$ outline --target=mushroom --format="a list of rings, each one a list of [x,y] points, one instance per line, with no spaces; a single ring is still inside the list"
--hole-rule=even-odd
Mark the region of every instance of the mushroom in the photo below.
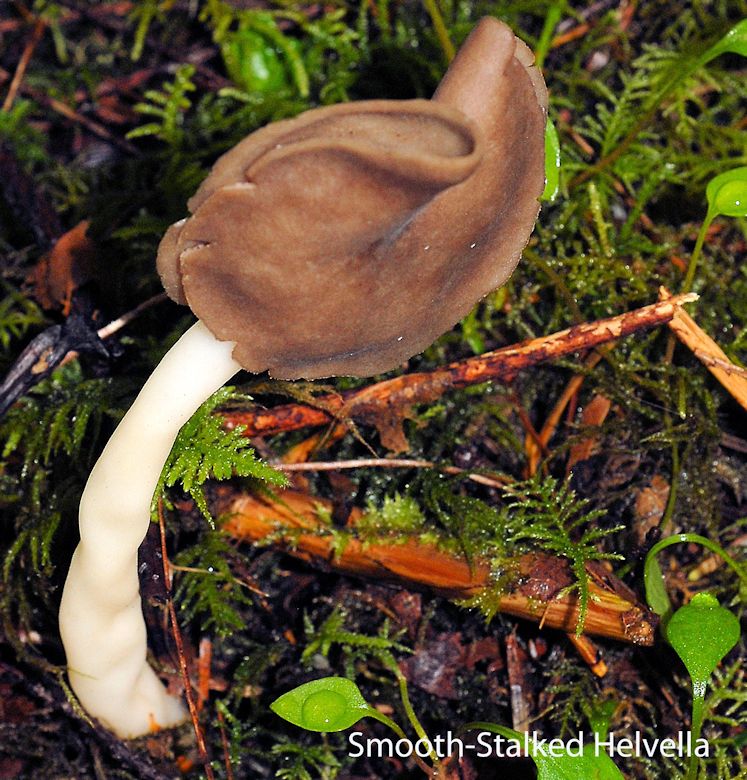
[[[188,205],[192,216],[170,227],[159,246],[157,266],[167,292],[175,300],[189,305],[199,320],[167,354],[117,428],[91,473],[80,503],[80,544],[75,552],[62,599],[60,623],[70,682],[85,709],[122,737],[178,723],[185,716],[181,704],[166,691],[146,661],[146,635],[138,590],[137,549],[147,531],[152,494],[177,432],[199,405],[241,368],[285,378],[343,375],[365,376],[389,370],[420,351],[467,314],[475,302],[509,278],[532,231],[544,185],[545,85],[529,50],[502,22],[483,18],[462,47],[431,101],[368,101],[315,109],[256,131],[219,159]]]

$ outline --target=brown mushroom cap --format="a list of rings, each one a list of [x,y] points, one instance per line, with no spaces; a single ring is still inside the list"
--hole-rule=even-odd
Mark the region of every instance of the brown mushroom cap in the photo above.
[[[505,281],[514,268],[533,228],[544,183],[545,86],[528,49],[506,26],[489,17],[481,22],[464,44],[431,101],[368,101],[315,109],[290,120],[274,123],[252,134],[219,159],[189,204],[192,216],[170,227],[159,246],[158,269],[170,297],[187,303],[218,339],[237,342],[233,355],[248,371],[267,371],[280,378],[368,375],[388,370],[423,349],[467,314],[476,301]]]

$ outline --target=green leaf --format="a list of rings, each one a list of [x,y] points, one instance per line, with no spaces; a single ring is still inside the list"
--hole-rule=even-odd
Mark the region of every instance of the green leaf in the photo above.
[[[250,92],[273,93],[287,86],[287,77],[285,68],[274,45],[259,33],[248,29],[241,28],[221,43],[221,52],[229,75],[235,83]]]
[[[721,54],[729,52],[738,54],[747,58],[747,19],[744,19],[738,23],[703,55],[703,63],[708,62]]]
[[[741,587],[747,587],[747,573],[743,564],[739,563],[734,559],[721,547],[707,538],[696,534],[682,533],[661,539],[648,552],[644,566],[644,579],[646,590],[647,600],[652,609],[663,618],[663,622],[667,621],[672,610],[671,603],[665,589],[663,575],[656,559],[659,552],[673,545],[683,543],[692,543],[702,545],[719,556],[733,569],[740,579]]]
[[[371,714],[371,709],[363,697],[357,685],[349,679],[340,677],[328,677],[303,684],[281,696],[269,706],[276,714],[293,724],[310,731],[323,732],[341,731],[352,726],[365,716]]]
[[[594,733],[600,740],[604,740],[609,732],[611,722],[618,707],[618,702],[614,699],[603,700],[596,701],[588,715],[589,723]]]
[[[480,730],[496,733],[510,740],[516,740],[523,745],[526,741],[532,759],[537,767],[537,780],[611,780],[625,780],[623,775],[606,752],[600,749],[598,753],[594,744],[583,745],[580,755],[576,746],[568,744],[569,752],[559,755],[560,751],[556,745],[536,743],[524,734],[507,727],[487,722],[473,722],[466,725],[463,730]],[[551,749],[555,756],[549,755]]]
[[[540,199],[552,202],[556,198],[559,188],[559,175],[561,162],[560,155],[560,145],[557,131],[553,122],[548,118],[546,125],[545,136],[545,174],[546,182],[544,191]]]
[[[693,682],[694,695],[702,697],[709,678],[719,663],[737,643],[740,637],[740,623],[736,616],[728,610],[720,606],[715,597],[706,593],[700,593],[693,597],[690,603],[677,610],[665,628],[667,639],[685,665]]]
[[[542,755],[537,750],[533,753],[532,757],[537,767],[537,780],[578,780],[582,778],[586,780],[624,780],[624,776],[614,763],[608,754],[601,749],[597,752],[594,745],[590,744],[584,746],[582,755],[568,754],[557,757]]]
[[[706,195],[708,203],[708,218],[712,219],[718,215],[733,217],[747,217],[747,166],[741,166],[717,175],[708,184],[706,188]]]
[[[647,556],[644,567],[644,581],[647,601],[652,610],[659,616],[666,616],[671,612],[672,606],[666,589],[663,574],[655,554],[652,549]]]

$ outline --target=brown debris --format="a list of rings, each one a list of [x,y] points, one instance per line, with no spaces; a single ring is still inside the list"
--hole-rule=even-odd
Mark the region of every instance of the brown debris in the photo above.
[[[463,697],[464,691],[459,688],[456,673],[463,669],[473,670],[478,663],[489,661],[494,671],[502,667],[499,642],[493,637],[487,637],[465,644],[460,632],[447,632],[430,636],[427,641],[418,646],[412,656],[408,656],[399,664],[408,681],[425,691],[441,698],[457,700]]]
[[[611,400],[599,394],[594,396],[584,409],[581,416],[581,425],[586,426],[601,426],[605,420],[611,408]],[[575,465],[592,457],[598,451],[598,436],[590,434],[585,438],[572,446],[570,450],[565,472],[570,473]]]
[[[654,474],[647,486],[641,489],[636,498],[635,505],[635,525],[634,529],[638,546],[643,544],[649,531],[659,525],[664,514],[670,491],[670,483],[659,474]]]
[[[454,680],[456,672],[465,666],[465,648],[461,641],[461,634],[458,632],[439,634],[416,649],[415,653],[401,662],[400,666],[408,681],[428,693],[446,699],[457,700],[461,697]]]
[[[388,602],[395,615],[399,623],[407,630],[408,636],[411,640],[415,640],[418,633],[418,629],[422,616],[422,595],[419,593],[403,589],[396,592]]]
[[[524,733],[529,730],[530,718],[533,707],[529,697],[531,689],[527,679],[527,665],[529,658],[528,654],[519,641],[515,632],[508,635],[505,640],[506,650],[506,662],[509,685],[512,725],[515,730]]]
[[[0,146],[0,197],[7,205],[17,223],[30,231],[39,247],[47,250],[62,232],[60,221],[53,204],[45,192],[23,168],[9,144],[3,142]]]
[[[76,289],[92,278],[94,269],[95,245],[88,235],[89,221],[82,221],[61,236],[50,251],[44,254],[34,268],[28,280],[32,284],[34,297],[44,309],[62,309],[65,316],[69,313],[73,295]]]
[[[46,23],[42,18],[38,18],[35,23],[22,54],[18,62],[17,66],[1,109],[4,113],[10,111],[23,79],[27,68],[33,54],[34,50],[41,39],[46,28]]]
[[[548,602],[555,598],[561,591],[573,583],[573,578],[565,559],[542,556],[535,559],[525,576],[521,580],[518,591],[528,599],[544,602]]]
[[[131,155],[135,156],[139,154],[135,146],[123,138],[110,132],[104,125],[91,119],[62,101],[49,96],[42,91],[22,83],[19,87],[19,92],[30,97],[36,102],[49,108],[56,113],[74,123],[83,127],[92,134],[119,147]],[[10,79],[10,74],[0,67],[0,80]]]

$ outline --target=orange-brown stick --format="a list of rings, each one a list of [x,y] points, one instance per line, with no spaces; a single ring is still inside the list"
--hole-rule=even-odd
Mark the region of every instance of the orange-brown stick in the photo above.
[[[449,390],[468,386],[491,380],[510,381],[522,370],[583,350],[587,350],[639,331],[670,322],[682,305],[697,300],[697,295],[687,293],[610,318],[582,324],[554,334],[534,339],[450,364],[429,372],[412,373],[342,394],[328,394],[318,398],[314,407],[298,403],[282,405],[271,409],[225,412],[226,425],[230,428],[242,425],[246,436],[267,435],[327,424],[335,420],[354,418],[362,422],[381,422],[382,411],[388,408],[400,411],[416,404],[432,402]],[[392,431],[395,443],[401,442]]]
[[[669,323],[669,327],[679,340],[692,351],[695,356],[705,365],[712,374],[742,407],[747,411],[747,371],[741,367],[734,364],[720,347],[695,321],[685,310],[678,309],[675,315]],[[663,286],[660,290],[660,297],[665,300],[671,300],[669,292]]]
[[[213,511],[228,518],[223,530],[236,539],[249,542],[270,542],[283,547],[291,555],[347,574],[404,583],[411,587],[430,588],[450,598],[467,598],[478,594],[491,584],[490,564],[486,561],[474,561],[419,543],[362,542],[352,536],[342,551],[335,552],[334,539],[320,519],[319,506],[329,511],[329,503],[319,498],[295,491],[284,491],[275,499],[236,492],[222,488]],[[562,592],[574,581],[566,559],[529,553],[516,561],[516,577],[513,585],[500,598],[501,611],[568,632],[576,631],[580,607],[577,595]],[[656,618],[620,583],[607,573],[592,567],[588,608],[584,626],[584,632],[649,646],[654,640]],[[352,525],[361,515],[360,510],[353,510],[349,521]]]

